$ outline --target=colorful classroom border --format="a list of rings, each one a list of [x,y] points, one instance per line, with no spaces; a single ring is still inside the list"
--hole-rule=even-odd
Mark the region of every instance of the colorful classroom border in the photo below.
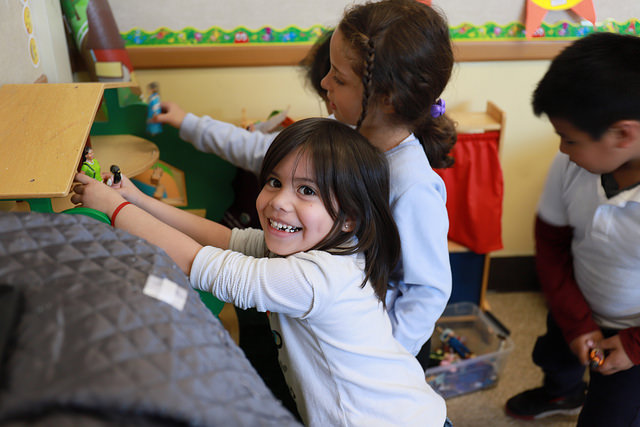
[[[122,34],[126,47],[142,46],[146,47],[155,46],[216,46],[249,44],[254,45],[313,44],[327,28],[320,26],[313,26],[305,31],[293,26],[281,30],[277,30],[270,27],[264,27],[256,31],[252,31],[244,27],[239,27],[229,31],[214,27],[206,31],[202,31],[188,27],[176,32],[166,28],[160,28],[151,32],[136,28]],[[610,20],[595,25],[578,23],[560,22],[551,25],[543,23],[533,37],[539,40],[569,40],[581,37],[593,32],[608,32],[640,36],[640,20],[633,18],[623,24]],[[449,29],[453,41],[512,41],[525,39],[525,29],[523,23],[512,23],[503,26],[490,22],[479,26],[467,23]]]

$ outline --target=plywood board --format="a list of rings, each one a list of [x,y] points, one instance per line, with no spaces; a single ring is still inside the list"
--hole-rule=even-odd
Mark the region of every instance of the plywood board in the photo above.
[[[73,84],[6,84],[0,87],[0,170],[0,198],[8,199],[60,197],[68,194],[98,107],[104,90],[104,85],[100,83],[77,83]]]

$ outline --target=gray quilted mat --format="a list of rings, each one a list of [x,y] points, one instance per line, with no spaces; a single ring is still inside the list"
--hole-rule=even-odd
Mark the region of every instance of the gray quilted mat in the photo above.
[[[5,425],[124,425],[282,426],[299,425],[270,392],[219,322],[200,301],[198,294],[189,287],[186,277],[163,251],[143,240],[82,215],[27,213],[0,213],[0,282],[17,287],[24,296],[24,306],[15,334],[15,340],[1,374],[0,387],[0,421]],[[183,310],[141,293],[149,275],[166,278],[189,291]]]

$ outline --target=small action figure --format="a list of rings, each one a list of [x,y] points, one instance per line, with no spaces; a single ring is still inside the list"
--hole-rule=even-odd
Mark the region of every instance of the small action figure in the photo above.
[[[148,100],[148,106],[147,123],[146,130],[150,135],[154,135],[158,134],[162,132],[162,123],[156,123],[151,121],[155,116],[161,113],[160,98],[158,91],[158,85],[156,82],[152,82],[147,85],[150,92]]]
[[[592,348],[589,352],[589,357],[590,361],[589,365],[592,369],[596,369],[601,366],[604,362],[605,356],[604,352],[601,349],[597,348]]]
[[[97,180],[102,181],[101,172],[101,168],[97,160],[95,160],[93,150],[90,146],[85,146],[83,153],[83,162],[81,168],[81,172]]]
[[[473,357],[473,353],[469,349],[460,339],[456,337],[452,329],[447,328],[443,330],[439,327],[437,327],[438,332],[442,331],[440,336],[440,340],[447,346],[462,358],[465,359]]]
[[[111,165],[110,170],[112,176],[108,178],[108,179],[106,183],[109,187],[110,186],[118,188],[121,181],[121,172],[120,168],[116,165]]]

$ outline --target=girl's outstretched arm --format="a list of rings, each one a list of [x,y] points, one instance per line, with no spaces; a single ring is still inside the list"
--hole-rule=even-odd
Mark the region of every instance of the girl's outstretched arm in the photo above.
[[[139,207],[163,222],[180,231],[195,240],[203,246],[209,245],[224,249],[228,248],[231,231],[229,228],[210,220],[197,216],[178,208],[171,206],[140,191],[124,174],[122,177],[122,186],[117,191],[128,201]]]
[[[204,230],[197,230],[197,236],[205,240],[210,240],[206,244],[225,248],[229,246],[230,230],[222,225],[204,219],[170,206],[143,194],[137,194],[132,188],[133,184],[123,176],[123,187],[119,190],[115,190],[82,174],[77,174],[75,180],[79,184],[74,187],[74,194],[70,200],[74,203],[81,203],[85,206],[104,212],[112,219],[115,210],[124,202],[127,195],[131,198],[130,202],[143,205],[139,207],[134,204],[124,206],[118,212],[113,225],[128,232],[144,239],[164,249],[167,253],[185,273],[189,274],[193,260],[204,244],[198,242],[196,237],[189,235],[188,230],[194,231],[199,227],[191,222],[204,225]],[[163,218],[168,219],[169,223],[165,223]]]

